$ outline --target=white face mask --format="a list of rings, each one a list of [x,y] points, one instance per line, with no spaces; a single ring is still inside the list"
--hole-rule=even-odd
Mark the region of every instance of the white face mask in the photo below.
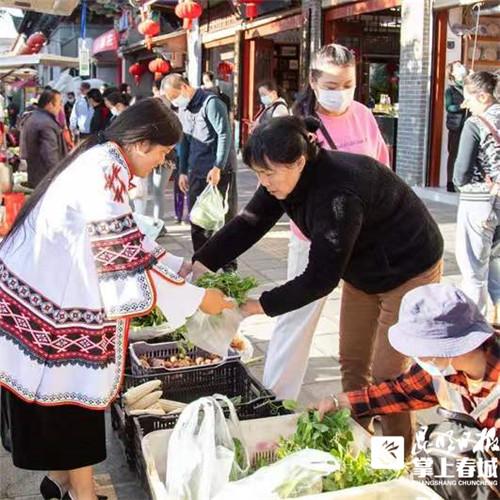
[[[445,368],[441,368],[437,366],[433,363],[423,361],[418,358],[415,358],[415,361],[430,375],[434,377],[441,377],[439,376],[445,377],[453,375],[457,373],[456,369],[452,365],[450,359],[448,364]]]
[[[341,113],[348,109],[354,100],[355,86],[349,89],[339,90],[330,90],[318,88],[316,91],[316,96],[319,103],[322,107],[328,111]]]
[[[190,99],[189,98],[184,96],[181,94],[176,98],[171,101],[173,106],[177,107],[178,108],[186,108],[188,105],[190,101]]]
[[[463,80],[467,75],[467,69],[463,66],[458,66],[460,67],[456,67],[453,73],[453,75],[456,81],[458,82],[462,82]]]
[[[119,114],[118,110],[115,108],[111,108],[111,110],[110,110],[112,115],[114,116],[118,116]]]
[[[261,94],[260,99],[263,105],[267,107],[268,106],[271,104],[272,104],[272,100],[270,96],[268,95],[262,95]]]

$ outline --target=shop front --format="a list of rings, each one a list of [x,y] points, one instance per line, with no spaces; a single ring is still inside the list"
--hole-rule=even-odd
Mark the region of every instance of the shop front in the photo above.
[[[497,71],[500,67],[500,7],[497,1],[480,2],[468,0],[435,0],[434,5],[434,45],[433,62],[431,130],[429,164],[427,176],[427,186],[444,189],[451,180],[453,164],[453,158],[449,159],[449,152],[455,146],[451,143],[457,135],[450,135],[445,123],[447,117],[445,99],[446,89],[451,84],[448,73],[448,64],[459,61],[470,71]]]
[[[119,35],[115,29],[111,29],[94,39],[92,47],[92,54],[96,68],[96,78],[100,79],[107,83],[116,86],[120,84],[122,80],[121,69],[122,64],[121,59],[118,55],[119,41]]]
[[[401,0],[369,0],[327,8],[324,12],[324,43],[339,43],[349,48],[355,53],[357,62],[357,85],[355,99],[372,109],[385,140],[390,149],[392,168],[396,168],[395,164],[399,107],[399,71],[401,42]],[[328,6],[333,2],[325,1],[323,6]]]

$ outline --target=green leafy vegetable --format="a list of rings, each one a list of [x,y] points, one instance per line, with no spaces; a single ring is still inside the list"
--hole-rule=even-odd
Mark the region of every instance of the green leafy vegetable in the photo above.
[[[150,313],[144,316],[137,317],[132,320],[131,326],[136,327],[150,327],[162,325],[162,324],[167,322],[165,317],[159,308],[155,307]]]
[[[349,418],[350,414],[347,409],[325,415],[321,421],[317,411],[309,411],[304,413],[299,417],[296,431],[294,435],[287,439],[282,438],[276,451],[276,457],[280,459],[305,448],[310,448],[329,452],[341,462],[341,469],[333,473],[323,480],[323,492],[334,491],[346,488],[396,479],[404,473],[404,469],[400,471],[371,469],[368,452],[362,451],[354,454],[352,446],[354,439]],[[295,406],[289,401],[282,403],[288,407]]]
[[[203,288],[216,288],[222,291],[227,296],[235,299],[239,306],[247,300],[248,292],[259,285],[255,278],[251,277],[242,278],[236,273],[232,272],[230,273],[206,273],[199,278],[196,282],[197,285]]]

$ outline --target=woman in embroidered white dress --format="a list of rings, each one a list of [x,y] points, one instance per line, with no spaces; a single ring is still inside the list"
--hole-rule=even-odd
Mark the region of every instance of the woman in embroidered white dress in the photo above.
[[[10,422],[10,446],[15,466],[27,469],[51,471],[41,484],[43,498],[61,498],[66,490],[66,498],[88,500],[96,498],[91,466],[105,459],[104,410],[116,396],[122,379],[130,318],[146,314],[158,304],[173,328],[179,326],[199,308],[208,314],[216,314],[229,305],[220,291],[201,289],[185,282],[176,272],[182,274],[183,259],[168,253],[140,232],[132,216],[127,195],[131,176],[146,177],[165,157],[181,137],[181,126],[175,114],[156,98],[141,101],[121,114],[106,131],[89,138],[44,179],[27,203],[0,248],[0,379],[4,415]]]

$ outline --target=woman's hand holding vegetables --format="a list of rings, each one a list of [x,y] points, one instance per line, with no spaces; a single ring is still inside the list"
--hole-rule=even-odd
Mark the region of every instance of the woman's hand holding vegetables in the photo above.
[[[230,299],[223,294],[220,290],[213,288],[208,288],[205,292],[203,299],[199,308],[203,312],[210,315],[216,315],[221,313],[225,309],[233,309],[235,306],[235,302]]]
[[[325,414],[330,413],[337,411],[342,408],[351,409],[351,406],[348,398],[345,393],[340,393],[338,396],[332,395],[328,397],[321,400],[316,406],[317,410],[318,410],[320,415],[320,419],[324,419],[323,418]]]
[[[244,317],[261,314],[265,314],[265,313],[261,305],[259,300],[253,299],[249,299],[240,306],[241,312]]]
[[[195,284],[199,278],[205,274],[211,272],[205,265],[198,261],[195,261],[192,265],[192,271],[193,275],[191,281]]]

